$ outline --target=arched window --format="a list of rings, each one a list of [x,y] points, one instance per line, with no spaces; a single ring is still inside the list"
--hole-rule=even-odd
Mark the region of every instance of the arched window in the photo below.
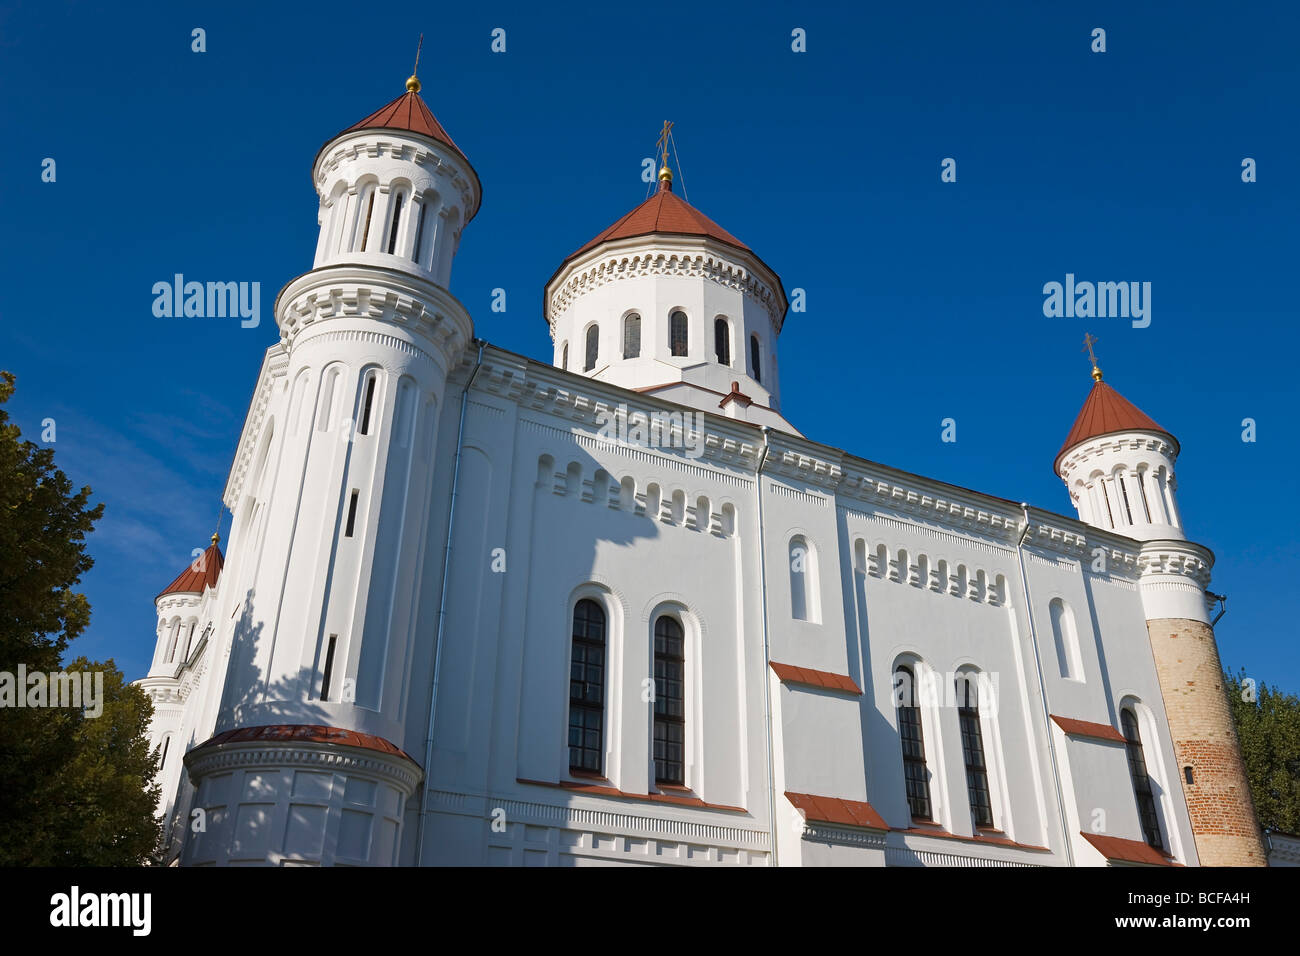
[[[163,737],[163,741],[159,765],[159,772],[163,769],[165,765],[171,739],[171,735]]]
[[[567,341],[562,344],[561,364],[561,368],[567,371],[568,367],[568,359],[569,347]]]
[[[603,773],[603,737],[606,617],[604,610],[595,600],[583,599],[576,604],[573,617],[569,709],[569,764],[571,772]]]
[[[895,670],[895,701],[897,710],[904,767],[906,791],[911,814],[914,819],[932,821],[932,815],[929,784],[929,774],[926,764],[922,722],[914,673],[910,667],[903,665]]]
[[[1055,598],[1048,604],[1054,638],[1060,676],[1067,679],[1076,680],[1083,680],[1082,665],[1076,627],[1073,612],[1061,598]]]
[[[728,323],[724,317],[718,317],[715,321],[715,352],[718,363],[728,367],[731,363],[730,334]]]
[[[597,325],[592,325],[587,329],[585,343],[585,358],[584,371],[589,371],[595,368],[598,359],[599,339],[599,329]]]
[[[398,232],[401,219],[401,214],[404,198],[404,194],[399,192],[395,195],[393,205],[393,212],[390,224],[387,251],[390,254],[395,254],[398,237]]]
[[[672,356],[688,356],[688,334],[687,315],[681,311],[673,311],[670,316],[670,347]]]
[[[1143,834],[1147,844],[1159,850],[1164,849],[1151,781],[1147,771],[1136,716],[1131,708],[1125,707],[1120,712],[1122,732],[1125,739],[1129,767],[1135,793]]]
[[[641,317],[635,312],[625,317],[623,332],[623,359],[639,358],[640,354],[641,330]]]
[[[990,828],[994,825],[987,767],[979,711],[979,694],[978,675],[973,672],[964,672],[956,677],[957,700],[969,801],[973,823],[976,828]]]
[[[684,782],[684,639],[682,625],[675,619],[667,615],[659,617],[654,626],[654,669],[655,687],[653,745],[656,784],[681,786]]]
[[[761,383],[762,379],[761,370],[761,356],[759,340],[757,335],[751,335],[750,342],[750,354],[751,374],[755,381]]]

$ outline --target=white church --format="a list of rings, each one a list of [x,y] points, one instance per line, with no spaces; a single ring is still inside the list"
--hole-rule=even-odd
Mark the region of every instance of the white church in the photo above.
[[[807,438],[782,415],[778,341],[788,304],[780,277],[753,249],[677,196],[666,157],[655,194],[561,261],[544,290],[554,355],[542,362],[477,340],[469,311],[448,291],[459,238],[480,207],[480,182],[470,162],[429,110],[412,75],[405,94],[327,141],[313,160],[321,226],[313,267],[284,286],[273,307],[281,338],[265,354],[223,498],[233,518],[225,554],[217,540],[157,598],[157,645],[149,675],[138,682],[155,703],[151,742],[160,750],[167,863],[181,866],[450,865],[1068,866],[1265,864],[1214,644],[1209,550],[1189,540],[1177,502],[1177,440],[1094,374],[1091,389],[1055,460],[1077,518],[894,469]],[[1046,466],[1047,446],[1024,467]]]

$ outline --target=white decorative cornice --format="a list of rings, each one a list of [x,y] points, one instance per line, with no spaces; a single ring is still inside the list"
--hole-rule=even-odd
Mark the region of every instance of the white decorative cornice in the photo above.
[[[1143,578],[1157,575],[1184,576],[1202,590],[1209,586],[1214,556],[1209,550],[1193,543],[1163,540],[1150,542],[1143,545],[1137,560]]]
[[[928,482],[922,478],[846,460],[844,476],[837,489],[842,498],[861,501],[893,513],[909,514],[920,521],[987,537],[1005,546],[1014,542],[1020,531],[1021,517],[1019,512],[1009,512],[995,507],[992,501],[980,502],[977,494],[963,495],[957,489],[927,488]]]
[[[321,267],[298,277],[286,285],[277,298],[275,310],[283,344],[291,350],[296,337],[306,328],[335,319],[364,319],[400,328],[430,343],[441,356],[443,367],[451,367],[472,337],[472,322],[465,307],[444,288],[412,274],[382,267],[339,262]]]
[[[617,280],[659,276],[702,279],[745,294],[763,307],[779,334],[786,304],[777,291],[775,275],[764,281],[755,265],[745,266],[741,252],[703,238],[656,234],[623,241],[613,254],[603,244],[563,268],[546,288],[546,314],[553,341],[555,322],[579,296]]]
[[[1058,473],[1068,480],[1069,476],[1092,460],[1111,455],[1121,455],[1146,452],[1166,459],[1172,467],[1180,450],[1172,437],[1162,433],[1145,431],[1126,431],[1097,436],[1073,447],[1058,462]]]
[[[370,750],[338,745],[307,743],[268,742],[264,743],[245,742],[201,747],[186,754],[183,761],[196,788],[201,779],[209,774],[234,770],[291,766],[338,772],[364,774],[376,777],[396,787],[407,797],[411,796],[423,775],[418,766],[407,759]]]
[[[432,176],[442,175],[467,198],[470,209],[465,218],[467,222],[477,213],[481,196],[481,186],[471,165],[457,150],[431,137],[412,131],[383,128],[366,128],[341,134],[322,148],[313,166],[313,181],[319,193],[342,164],[364,158],[377,159],[385,157],[421,167]]]

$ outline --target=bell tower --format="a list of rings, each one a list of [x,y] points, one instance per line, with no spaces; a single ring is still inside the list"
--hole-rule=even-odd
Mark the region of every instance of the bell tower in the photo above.
[[[1094,384],[1056,460],[1056,472],[1066,484],[1081,521],[1139,540],[1140,588],[1151,647],[1200,864],[1266,866],[1266,856],[1224,684],[1222,665],[1209,612],[1211,601],[1208,592],[1213,553],[1187,539],[1176,502],[1174,464],[1179,451],[1178,440],[1106,384],[1091,347],[1097,341],[1090,334],[1085,338]]]
[[[232,590],[230,660],[211,738],[186,754],[186,765],[198,790],[196,806],[219,809],[217,824],[187,843],[187,864],[396,864],[406,807],[424,771],[402,748],[419,599],[431,513],[438,432],[448,381],[474,335],[471,317],[447,289],[462,229],[478,210],[482,190],[473,167],[420,97],[421,81],[412,74],[402,95],[325,142],[315,157],[311,174],[319,199],[320,233],[312,269],[286,284],[274,304],[281,340],[267,356],[275,371],[244,429],[252,453],[247,475],[233,473],[226,500],[235,518],[226,582]]]

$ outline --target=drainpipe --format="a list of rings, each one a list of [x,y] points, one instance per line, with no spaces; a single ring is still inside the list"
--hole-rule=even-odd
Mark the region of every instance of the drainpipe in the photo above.
[[[1021,506],[1024,519],[1024,525],[1017,543],[1017,556],[1022,587],[1026,602],[1026,614],[1040,693],[1039,697],[1042,708],[1045,729],[1048,735],[1048,749],[1056,796],[1067,865],[1071,867],[1075,866],[1072,844],[1072,835],[1069,830],[1059,770],[1052,738],[1051,721],[1037,637],[1034,622],[1022,546],[1030,528],[1029,505],[1022,502]]]
[[[760,610],[763,638],[763,657],[762,680],[764,691],[764,701],[766,741],[766,757],[769,793],[769,822],[771,866],[779,866],[776,816],[773,723],[771,693],[769,629],[768,624],[763,515],[762,474],[770,449],[768,438],[769,426],[761,425],[763,447],[756,469],[757,515],[758,533],[758,560],[760,572]]]
[[[461,396],[458,427],[444,556],[444,566],[441,584],[435,646],[435,659],[425,746],[424,777],[421,786],[420,808],[417,819],[417,847],[415,866],[422,865],[429,783],[433,754],[434,732],[443,640],[446,617],[446,602],[449,579],[454,522],[468,395],[481,368],[484,345],[484,340],[473,339],[478,349],[474,368]]]

